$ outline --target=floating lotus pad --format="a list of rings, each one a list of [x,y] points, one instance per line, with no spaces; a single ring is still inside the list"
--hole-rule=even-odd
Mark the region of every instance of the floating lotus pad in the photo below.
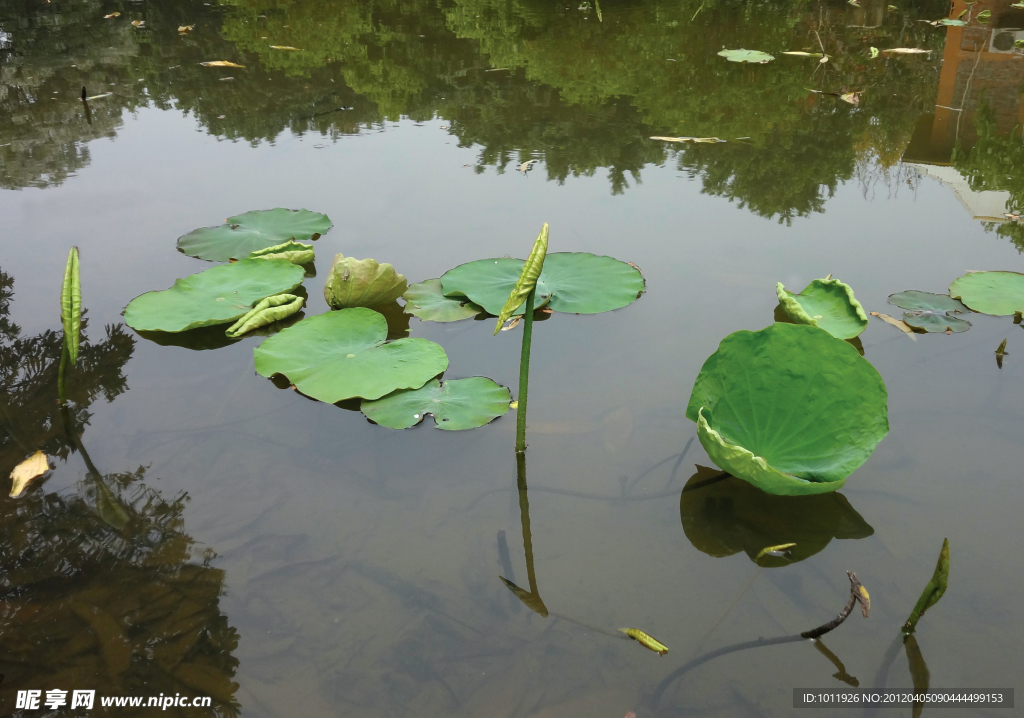
[[[380,263],[373,259],[359,260],[339,254],[334,259],[329,275],[325,283],[324,292],[325,299],[333,309],[339,309],[357,307],[370,307],[395,301],[402,296],[408,287],[407,278],[396,272],[392,264]]]
[[[300,285],[304,276],[303,268],[283,260],[261,260],[245,259],[236,263],[218,266],[176,281],[172,287],[166,290],[148,292],[132,300],[125,310],[125,322],[137,331],[181,332],[196,328],[232,322],[249,312],[257,302],[269,296],[290,292]]]
[[[473,317],[483,312],[483,308],[462,297],[445,297],[442,292],[442,284],[440,279],[428,279],[421,283],[410,285],[403,295],[405,302],[405,313],[413,315],[425,321],[448,322],[457,321]]]
[[[292,240],[250,253],[249,258],[254,259],[283,259],[294,264],[307,264],[315,261],[315,251],[312,245],[303,244]]]
[[[956,299],[944,294],[938,294],[916,290],[910,290],[890,295],[886,301],[905,310],[916,311],[969,312],[969,308]]]
[[[508,412],[511,395],[509,390],[488,378],[478,376],[441,383],[434,378],[418,389],[398,391],[375,401],[362,401],[361,411],[375,423],[393,429],[405,429],[421,423],[428,413],[433,415],[437,428],[447,430],[460,430],[481,427]]]
[[[771,55],[760,51],[741,49],[730,50],[724,49],[716,54],[732,62],[736,62],[760,64],[765,64],[776,59]]]
[[[686,483],[680,496],[680,517],[685,534],[695,548],[713,557],[731,556],[743,550],[753,562],[764,548],[787,543],[796,543],[784,556],[765,555],[756,563],[766,567],[780,567],[801,561],[822,551],[834,539],[860,539],[873,535],[873,530],[842,494],[834,493],[804,496],[774,496],[766,494],[747,482],[706,467],[697,466],[697,471]]]
[[[589,253],[555,253],[547,255],[536,288],[537,298],[534,306],[538,308],[545,304],[554,311],[567,313],[594,314],[621,308],[636,300],[644,290],[644,280],[639,270],[627,263],[605,256],[599,256]],[[512,292],[524,266],[525,260],[503,258],[479,260],[461,265],[445,273],[441,278],[444,295],[453,296],[465,297],[497,317]],[[522,305],[512,314],[523,314]]]
[[[863,307],[855,297],[852,288],[839,280],[828,278],[814,280],[798,294],[792,294],[786,290],[782,283],[777,283],[776,292],[780,302],[787,315],[796,323],[821,327],[838,339],[851,339],[859,335],[868,325],[868,317]]]
[[[1010,315],[1024,311],[1024,274],[1002,271],[973,272],[957,279],[948,287],[951,297],[959,299],[974,311],[999,316]]]
[[[331,221],[326,215],[303,209],[296,210],[277,208],[271,210],[253,211],[229,218],[222,226],[197,229],[179,238],[177,245],[179,250],[190,256],[213,261],[223,261],[246,258],[253,252],[283,243],[289,240],[315,240],[332,227]]]
[[[283,375],[303,394],[330,404],[352,398],[377,399],[399,389],[417,389],[447,369],[448,359],[442,347],[423,338],[406,338],[385,344],[388,328],[384,316],[368,308],[351,308],[307,318],[269,338],[254,350],[256,372],[263,376]]]
[[[703,366],[693,388],[685,416],[698,423],[698,438],[711,458],[720,468],[772,494],[795,495],[822,493],[839,489],[848,475],[865,462],[888,431],[886,386],[876,371],[849,343],[837,340],[822,329],[807,325],[779,323],[757,332],[739,331],[727,336]]]
[[[940,311],[923,310],[921,311],[908,311],[903,314],[903,321],[910,326],[931,333],[958,333],[966,331],[972,326],[970,322]]]

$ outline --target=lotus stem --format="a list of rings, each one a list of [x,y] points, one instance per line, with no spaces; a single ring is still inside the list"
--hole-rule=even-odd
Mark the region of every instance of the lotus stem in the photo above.
[[[532,609],[547,617],[547,610],[539,594],[535,572],[528,498],[528,489],[526,479],[526,459],[525,452],[519,450],[516,455],[517,467],[517,483],[521,516],[521,520],[527,576],[530,593],[535,599],[538,605]],[[532,305],[532,292],[531,297],[527,300],[529,305]]]
[[[65,376],[68,357],[68,349],[65,341],[62,346],[61,356],[58,373],[58,395],[59,405],[62,406],[66,403],[66,399]]]
[[[526,420],[529,374],[533,319],[536,290],[534,287],[527,297],[524,307],[523,324],[524,324],[520,368],[520,374],[517,411],[517,426],[516,451],[518,455],[526,451]],[[525,474],[520,491],[525,491]]]
[[[866,593],[857,577],[851,572],[847,572],[851,584],[849,601],[837,617],[831,621],[812,630],[799,634],[804,638],[816,639],[836,628],[849,616],[857,602],[862,603],[862,613],[865,619],[868,615],[868,603],[865,597]]]

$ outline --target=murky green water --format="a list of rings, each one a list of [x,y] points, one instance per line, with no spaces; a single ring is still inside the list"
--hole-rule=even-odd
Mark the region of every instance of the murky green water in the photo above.
[[[777,280],[794,290],[830,272],[853,286],[867,310],[898,314],[885,297],[908,288],[941,292],[967,269],[1023,270],[1024,231],[1004,216],[1024,207],[1021,131],[1024,62],[1004,36],[1024,24],[1007,0],[977,3],[992,19],[944,29],[917,21],[944,17],[945,3],[811,3],[645,2],[553,5],[525,0],[426,0],[109,3],[0,1],[1,476],[38,447],[54,458],[57,469],[20,499],[0,498],[0,714],[45,715],[15,708],[17,690],[96,689],[100,695],[211,695],[211,715],[466,716],[791,715],[793,687],[868,687],[912,685],[906,656],[887,652],[930,575],[944,536],[952,546],[950,589],[917,628],[932,687],[1012,687],[1021,672],[1021,457],[1024,333],[1008,319],[973,314],[967,334],[908,337],[874,318],[861,342],[888,387],[890,434],[837,495],[781,504],[734,480],[697,499],[682,486],[709,461],[683,414],[697,370],[728,333],[772,323]],[[177,236],[253,208],[306,207],[329,215],[336,226],[316,242],[320,279],[308,279],[308,316],[326,311],[321,281],[334,253],[378,258],[419,282],[471,259],[525,253],[542,222],[551,223],[551,250],[605,253],[641,266],[649,291],[629,308],[597,316],[556,315],[534,326],[527,476],[534,582],[548,616],[525,607],[497,577],[528,587],[512,413],[476,431],[384,430],[353,411],[312,401],[254,374],[255,337],[215,349],[155,344],[122,324],[121,311],[134,296],[210,266],[174,251]],[[407,332],[445,346],[451,378],[482,375],[516,386],[519,332],[491,336],[491,322],[432,324],[411,318]],[[60,281],[68,246],[79,245],[88,342],[70,379],[70,410],[56,407]],[[737,644],[799,633],[831,619],[849,595],[845,570],[855,571],[873,596],[870,619],[855,616],[823,640],[846,673],[806,640],[704,656]],[[779,533],[799,536],[801,562],[761,569],[747,557]],[[777,56],[770,65],[734,65],[715,55],[722,47],[766,50]],[[663,658],[614,633],[622,626],[642,627],[672,649]],[[870,59],[869,48],[921,47],[931,54]],[[651,136],[721,137],[722,144],[668,144]],[[820,53],[819,38],[831,61],[780,55],[786,49]],[[1005,337],[1009,354],[998,369],[993,351]],[[201,67],[200,63],[228,59],[244,68]],[[963,716],[1012,713],[962,708]],[[859,105],[837,97],[859,90]]]

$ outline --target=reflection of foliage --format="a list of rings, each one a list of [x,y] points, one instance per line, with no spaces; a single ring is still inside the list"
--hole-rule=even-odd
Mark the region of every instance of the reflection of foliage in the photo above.
[[[1021,141],[1021,128],[1017,127],[1007,135],[1001,135],[997,130],[994,112],[988,104],[982,102],[974,118],[977,140],[973,147],[968,150],[961,146],[956,147],[953,156],[953,165],[967,180],[972,191],[1008,191],[1010,196],[1006,206],[1008,212],[1020,213],[1024,206],[1024,174],[1020,171],[1024,163],[1024,145]],[[1024,254],[1024,226],[1015,221],[1002,224],[986,223],[986,230],[994,230],[998,236],[1008,238]]]
[[[64,337],[60,331],[48,330],[36,336],[21,337],[19,327],[8,324],[9,303],[12,296],[13,279],[0,272],[0,348],[0,449],[0,475],[5,476],[28,454],[39,449],[50,455],[66,459],[73,446],[66,430],[57,395],[57,377]],[[67,368],[67,389],[73,424],[83,428],[90,419],[89,406],[101,393],[109,402],[128,388],[122,369],[133,353],[135,341],[120,324],[107,327],[104,341],[97,343],[90,343],[86,335],[87,321],[83,320],[81,349],[77,365]]]
[[[233,675],[238,661],[231,656],[238,637],[219,610],[218,601],[223,588],[223,571],[189,562],[193,541],[183,530],[184,494],[169,502],[141,483],[145,470],[101,475],[83,448],[80,436],[90,416],[87,408],[101,394],[110,401],[127,389],[122,369],[134,350],[134,339],[117,326],[107,328],[105,341],[93,345],[83,336],[78,363],[68,374],[69,407],[58,407],[57,372],[63,342],[61,332],[49,331],[27,338],[8,320],[14,280],[0,271],[0,472],[4,477],[26,453],[38,449],[66,459],[71,452],[80,452],[89,472],[74,494],[46,494],[38,482],[21,499],[0,498],[0,675],[0,705],[13,706],[17,688],[94,689],[98,695],[149,695],[182,693],[211,696],[216,702],[209,715],[235,715]]]

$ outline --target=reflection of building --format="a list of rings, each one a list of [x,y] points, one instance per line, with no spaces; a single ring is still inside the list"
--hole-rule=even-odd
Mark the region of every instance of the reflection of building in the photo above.
[[[1024,40],[1024,10],[1011,7],[1012,0],[983,0],[969,6],[961,0],[954,0],[950,18],[967,11],[963,19],[971,18],[965,27],[946,27],[946,39],[935,109],[921,117],[902,160],[925,174],[949,186],[973,217],[987,221],[1003,221],[1009,193],[997,191],[975,192],[969,188],[965,179],[951,167],[954,147],[958,144],[965,149],[971,148],[978,139],[974,118],[983,101],[991,111],[996,131],[1001,135],[1019,131],[1024,121],[1024,104],[1021,100],[1024,87],[1024,48],[1015,47],[1015,40]],[[987,23],[979,23],[976,18],[987,9],[992,15]]]

